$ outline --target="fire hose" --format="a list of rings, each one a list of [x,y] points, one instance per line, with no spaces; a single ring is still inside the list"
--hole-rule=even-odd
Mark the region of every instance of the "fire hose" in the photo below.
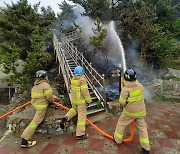
[[[106,137],[110,139],[114,140],[113,136],[110,135],[106,133],[99,128],[93,123],[88,119],[85,120],[93,127],[93,128]],[[1,116],[0,115],[0,120],[5,117],[14,112],[22,108],[23,108],[28,105],[32,103],[30,102],[28,102],[24,104],[20,106],[19,106],[12,110]],[[134,120],[131,124],[131,133],[130,137],[122,140],[122,142],[131,142],[134,136],[134,129],[135,127]],[[55,105],[60,107],[66,110],[69,110],[69,108],[64,106],[61,104],[57,102],[53,102],[54,105],[55,103]]]

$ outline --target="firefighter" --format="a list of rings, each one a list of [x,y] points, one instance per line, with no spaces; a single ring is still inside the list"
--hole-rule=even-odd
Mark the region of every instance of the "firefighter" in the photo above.
[[[24,131],[21,136],[22,138],[21,147],[24,148],[28,148],[34,146],[36,143],[36,141],[30,141],[31,138],[39,124],[41,123],[44,118],[49,103],[53,103],[53,91],[50,85],[49,84],[48,77],[46,71],[42,70],[40,70],[36,72],[36,79],[34,83],[34,85],[31,91],[31,103],[34,108],[36,111],[34,116],[32,120],[25,130]]]
[[[62,119],[60,123],[60,127],[63,129],[64,129],[67,122],[77,114],[78,116],[76,132],[76,136],[77,140],[81,140],[86,139],[88,138],[88,134],[85,134],[85,128],[87,113],[87,105],[92,102],[88,89],[88,87],[85,76],[84,75],[84,71],[82,67],[81,66],[77,66],[74,70],[74,76],[71,81],[71,90],[70,94],[72,107]]]
[[[144,88],[141,83],[139,83],[136,79],[136,73],[133,69],[129,68],[131,69],[126,70],[124,74],[123,86],[122,89],[119,100],[120,104],[120,108],[122,112],[122,113],[118,121],[114,134],[114,138],[116,143],[118,144],[122,143],[123,134],[126,127],[128,125],[133,121],[135,121],[136,125],[137,126],[139,135],[140,143],[143,149],[143,153],[149,153],[150,147],[148,135],[146,122],[145,122],[144,118],[146,115],[146,110],[144,100]]]

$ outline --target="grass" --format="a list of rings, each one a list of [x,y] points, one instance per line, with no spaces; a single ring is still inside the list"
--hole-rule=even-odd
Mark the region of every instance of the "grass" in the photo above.
[[[103,107],[101,103],[101,101],[97,101],[96,104],[97,108],[99,109]]]
[[[99,109],[103,108],[102,103],[101,105],[101,101],[97,101],[95,106],[92,106],[88,108],[91,109]]]
[[[170,57],[170,56],[163,59],[163,61],[159,64],[164,68],[170,68],[180,70],[180,56],[177,55],[177,57]]]
[[[71,108],[71,103],[69,98],[68,97],[64,97],[64,103],[67,107]]]
[[[153,100],[157,102],[164,102],[168,101],[176,103],[180,103],[180,98],[169,98],[163,95],[157,95],[153,97]]]
[[[180,78],[178,77],[173,77],[172,80],[175,81],[180,81]]]

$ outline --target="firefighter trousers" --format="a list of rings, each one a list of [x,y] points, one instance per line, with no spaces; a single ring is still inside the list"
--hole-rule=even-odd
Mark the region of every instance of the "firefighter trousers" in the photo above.
[[[68,121],[72,118],[77,114],[78,114],[78,117],[76,131],[76,136],[80,136],[85,134],[85,128],[87,113],[87,105],[85,104],[79,104],[77,105],[73,104],[71,109],[69,110],[65,116],[66,116]]]
[[[132,118],[128,116],[127,116],[122,113],[118,121],[114,134],[114,138],[117,144],[118,142],[118,144],[122,143],[122,142],[124,131],[127,125],[128,125],[133,121],[135,121],[136,125],[138,129],[140,143],[143,148],[149,151],[150,149],[149,139],[148,137],[147,126],[145,121],[144,118]]]
[[[39,124],[43,121],[44,118],[46,113],[46,109],[42,109],[44,110],[36,110],[35,114],[31,122],[30,123],[23,132],[21,136],[23,138],[27,140],[31,139],[31,138]]]

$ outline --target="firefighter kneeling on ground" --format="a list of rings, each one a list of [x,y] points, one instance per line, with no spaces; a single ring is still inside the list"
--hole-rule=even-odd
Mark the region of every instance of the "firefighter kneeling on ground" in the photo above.
[[[114,134],[114,138],[117,144],[123,143],[122,142],[124,131],[127,125],[128,125],[133,121],[135,121],[136,125],[137,126],[139,135],[140,143],[143,148],[143,152],[144,154],[149,153],[150,147],[148,135],[146,122],[145,122],[144,118],[146,115],[146,110],[144,100],[144,88],[136,79],[136,73],[133,69],[129,69],[125,71],[124,76],[123,85],[119,100],[120,104],[120,108],[122,112],[122,113],[118,121]]]
[[[60,123],[60,127],[63,129],[64,129],[67,122],[77,114],[78,114],[77,126],[76,130],[76,134],[77,140],[81,140],[86,139],[88,138],[88,134],[85,134],[85,128],[87,113],[87,105],[92,102],[88,89],[88,87],[85,76],[84,75],[84,71],[82,67],[81,66],[77,66],[74,70],[74,76],[71,81],[71,90],[70,94],[72,107],[67,113],[61,121]]]
[[[25,130],[24,131],[21,136],[22,138],[21,147],[24,148],[28,148],[34,146],[36,143],[36,141],[30,141],[31,138],[39,124],[42,122],[45,116],[47,108],[49,103],[53,103],[53,91],[50,85],[49,84],[48,77],[46,71],[42,70],[40,70],[36,72],[36,81],[35,79],[34,85],[31,91],[31,103],[33,107],[34,107],[36,111],[34,116],[32,120]]]

